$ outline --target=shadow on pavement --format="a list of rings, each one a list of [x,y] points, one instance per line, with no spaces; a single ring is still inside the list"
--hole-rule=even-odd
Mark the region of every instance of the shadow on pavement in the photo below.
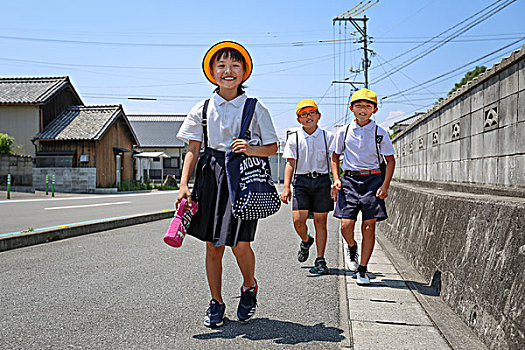
[[[433,286],[414,281],[409,280],[405,280],[383,279],[377,282],[374,282],[371,276],[371,284],[365,287],[369,288],[380,287],[399,289],[409,289],[408,283],[412,286],[412,289],[416,289],[420,294],[429,296],[433,296],[437,297],[440,296],[440,291]]]
[[[326,342],[340,342],[344,340],[343,330],[338,328],[325,326],[323,322],[312,326],[308,326],[297,323],[286,321],[272,320],[268,318],[256,318],[247,323],[243,323],[236,321],[226,319],[225,325],[223,327],[208,333],[194,335],[193,338],[201,340],[220,339],[233,339],[240,337],[254,341],[263,340],[274,340],[275,343],[282,344],[293,345],[315,341]]]

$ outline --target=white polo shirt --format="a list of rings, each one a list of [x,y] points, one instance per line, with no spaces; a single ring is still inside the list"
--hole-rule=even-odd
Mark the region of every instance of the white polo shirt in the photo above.
[[[208,146],[219,151],[226,151],[231,150],[230,146],[233,141],[233,137],[238,137],[240,131],[243,109],[247,96],[243,94],[230,101],[227,101],[219,95],[214,93],[208,105],[207,114],[208,136]],[[250,145],[266,145],[278,142],[278,138],[270,115],[267,108],[259,100],[255,108],[254,115],[249,128],[251,135]],[[177,137],[187,143],[192,140],[203,142],[202,114],[204,104],[204,100],[194,106],[186,117],[177,135]]]
[[[343,154],[343,161],[342,170],[369,170],[379,168],[378,158],[376,148],[376,139],[375,135],[376,127],[376,123],[372,120],[363,127],[359,126],[354,119],[349,125],[346,125],[337,130],[334,140],[330,147],[331,151],[337,154]],[[395,153],[392,143],[388,134],[382,127],[377,127],[377,136],[381,138],[381,142],[377,144],[380,154],[385,156],[390,155],[394,155]]]
[[[329,173],[327,158],[331,157],[330,146],[334,138],[334,134],[324,130],[319,127],[310,135],[304,131],[305,130],[301,127],[290,133],[289,133],[282,157],[287,158],[300,159],[296,163],[296,174],[304,174],[312,172]],[[296,154],[298,150],[299,155]],[[326,144],[325,141],[325,135],[326,137]]]

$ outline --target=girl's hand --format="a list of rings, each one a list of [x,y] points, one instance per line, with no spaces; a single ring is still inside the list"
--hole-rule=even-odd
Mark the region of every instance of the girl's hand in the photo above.
[[[239,139],[234,137],[233,140],[235,140],[231,143],[232,151],[236,153],[244,153],[247,155],[254,155],[253,150],[253,146],[250,145],[247,141],[243,139]]]
[[[338,193],[341,189],[341,182],[340,180],[336,180],[335,182],[334,180],[331,190],[331,196],[335,203],[336,200],[337,202]]]
[[[385,199],[388,195],[387,188],[386,188],[383,186],[381,186],[377,191],[376,196],[381,199]]]
[[[178,197],[176,203],[176,209],[178,209],[179,205],[183,198],[186,198],[187,200],[185,209],[186,209],[190,208],[192,203],[191,198],[191,193],[188,187],[189,186],[181,186],[179,190]]]
[[[280,197],[281,201],[285,204],[288,204],[288,202],[291,198],[291,191],[289,187],[287,188],[285,187]]]

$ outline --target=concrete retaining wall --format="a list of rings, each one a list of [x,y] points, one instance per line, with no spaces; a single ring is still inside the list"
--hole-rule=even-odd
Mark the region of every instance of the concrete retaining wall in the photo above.
[[[60,192],[87,193],[95,193],[96,187],[96,168],[33,168],[33,183],[36,190],[45,190],[45,179],[46,175],[49,175],[49,191],[51,191],[51,187],[52,175],[55,175],[55,191]]]
[[[0,189],[5,190],[7,185],[7,174],[11,174],[11,190],[14,191],[20,190],[21,191],[34,191],[33,186],[32,170],[33,166],[33,160],[31,156],[17,156],[2,154],[0,154]]]
[[[428,280],[434,279],[433,284],[440,287],[441,296],[463,319],[491,349],[525,349],[525,199],[441,191],[402,183],[392,182],[387,203],[390,218],[378,225],[378,232],[386,235]]]
[[[525,103],[525,45],[521,50],[504,59],[454,93],[428,112],[417,122],[413,124],[393,140],[394,147],[396,151],[396,178],[406,180],[433,181],[449,181],[525,188]]]

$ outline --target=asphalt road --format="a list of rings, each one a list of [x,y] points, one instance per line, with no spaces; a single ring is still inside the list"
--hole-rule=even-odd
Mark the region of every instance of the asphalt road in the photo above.
[[[254,245],[257,261],[256,275],[259,283],[259,307],[253,320],[246,324],[237,323],[235,316],[241,282],[241,276],[229,249],[225,252],[223,291],[228,319],[223,328],[216,330],[205,328],[202,322],[210,298],[204,271],[204,243],[188,236],[181,249],[175,249],[163,244],[162,237],[168,225],[168,220],[160,221],[92,234],[0,253],[0,348],[8,349],[263,349],[338,349],[345,341],[343,326],[339,323],[340,311],[339,285],[345,274],[338,265],[338,227],[335,219],[329,221],[329,237],[326,257],[332,274],[324,276],[313,275],[309,271],[316,256],[311,256],[305,264],[299,264],[296,259],[299,240],[292,228],[290,206],[284,206],[278,214],[260,221]],[[160,197],[150,195],[149,199],[160,201]]]
[[[25,230],[51,227],[59,225],[69,225],[82,222],[123,216],[162,211],[173,208],[178,191],[161,191],[157,192],[104,195],[74,195],[68,194],[53,198],[42,198],[36,194],[32,200],[29,193],[21,199],[5,200],[0,201],[0,234],[23,231]]]

